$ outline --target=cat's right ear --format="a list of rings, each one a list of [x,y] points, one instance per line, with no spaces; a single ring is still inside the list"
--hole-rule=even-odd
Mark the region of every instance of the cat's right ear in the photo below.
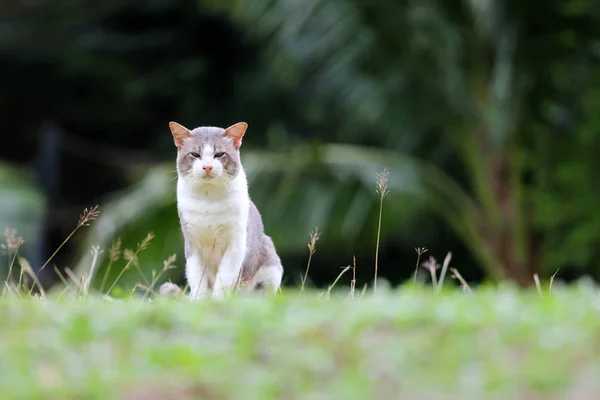
[[[173,136],[174,142],[177,148],[180,149],[182,148],[184,140],[191,136],[191,132],[186,128],[180,124],[172,121],[168,123]]]

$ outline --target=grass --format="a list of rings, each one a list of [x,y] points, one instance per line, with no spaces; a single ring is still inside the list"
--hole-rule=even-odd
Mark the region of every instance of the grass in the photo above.
[[[373,291],[356,290],[356,261],[344,268],[324,293],[305,288],[319,235],[317,228],[310,236],[308,259],[300,290],[286,289],[274,298],[258,295],[229,298],[221,302],[189,302],[155,295],[163,273],[174,267],[175,254],[166,259],[162,271],[154,271],[150,280],[142,275],[137,256],[153,241],[151,232],[133,249],[122,249],[119,239],[109,249],[109,266],[96,293],[90,288],[101,248],[93,247],[91,268],[77,275],[65,268],[64,289],[45,292],[28,262],[17,254],[23,240],[7,229],[3,249],[8,255],[9,271],[0,300],[0,399],[145,399],[162,400],[189,399],[451,399],[574,399],[595,398],[600,391],[600,360],[595,355],[600,348],[600,295],[587,286],[553,287],[554,273],[546,291],[537,275],[533,277],[536,290],[519,290],[509,285],[471,289],[456,268],[450,267],[450,252],[440,266],[433,256],[420,263],[427,249],[418,247],[414,278],[398,291],[376,286],[383,201],[387,193],[387,171],[378,176],[377,189],[380,199],[374,270]],[[129,293],[132,297],[117,300],[111,295],[124,271],[135,267],[143,279]],[[99,216],[97,207],[85,209],[75,229],[45,264],[44,268],[75,232]],[[430,273],[432,288],[416,285],[419,266]],[[121,261],[125,262],[114,283],[107,282],[108,270]],[[352,271],[350,288],[340,287],[340,277]],[[448,285],[447,273],[458,285]]]
[[[225,302],[147,301],[109,301],[91,297],[75,301],[61,301],[50,298],[38,301],[8,297],[0,299],[0,347],[1,361],[0,390],[3,399],[192,399],[368,399],[408,398],[413,399],[481,398],[516,399],[593,398],[600,388],[597,378],[600,367],[600,297],[586,288],[554,289],[552,296],[539,297],[536,291],[520,291],[510,288],[478,289],[472,296],[443,291],[438,294],[412,286],[392,292],[380,288],[377,295],[355,300],[336,292],[326,301],[309,291],[303,296],[284,294],[275,300],[259,297],[234,298]]]

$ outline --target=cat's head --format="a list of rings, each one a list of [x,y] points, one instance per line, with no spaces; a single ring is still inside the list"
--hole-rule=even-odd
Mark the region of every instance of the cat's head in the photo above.
[[[169,125],[178,151],[177,160],[177,170],[180,177],[188,182],[198,184],[227,184],[237,176],[241,168],[240,156],[239,151],[243,137],[248,125],[244,122],[237,123],[225,129],[216,127],[200,127],[190,130],[175,122],[170,122]]]

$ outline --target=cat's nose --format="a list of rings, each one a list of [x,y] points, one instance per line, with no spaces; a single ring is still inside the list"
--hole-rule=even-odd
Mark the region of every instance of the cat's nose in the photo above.
[[[212,166],[203,166],[202,168],[207,174],[211,172],[213,168]]]

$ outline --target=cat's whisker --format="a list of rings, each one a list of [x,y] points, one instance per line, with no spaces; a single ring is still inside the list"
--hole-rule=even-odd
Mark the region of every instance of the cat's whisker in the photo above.
[[[223,173],[220,178],[228,190],[230,188],[231,184],[233,181],[233,177],[231,176],[227,173]]]

